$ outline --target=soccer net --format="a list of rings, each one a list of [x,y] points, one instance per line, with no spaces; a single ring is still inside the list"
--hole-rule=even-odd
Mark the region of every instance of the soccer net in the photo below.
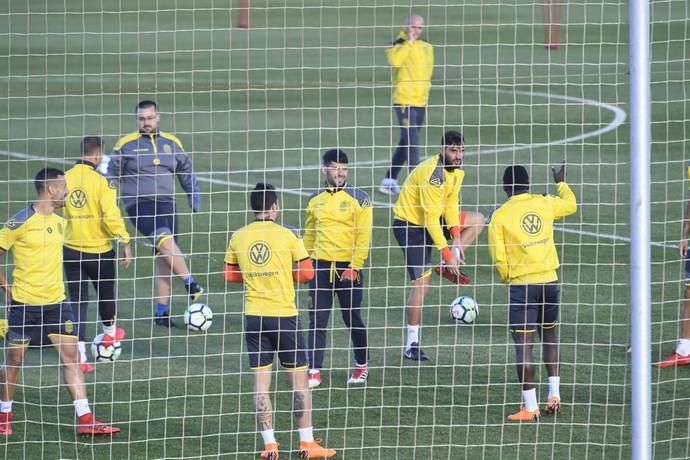
[[[100,364],[84,378],[95,414],[123,428],[113,439],[82,439],[75,436],[73,410],[54,351],[44,348],[28,352],[14,404],[14,433],[0,448],[5,458],[253,458],[264,447],[255,424],[252,378],[242,333],[243,291],[223,282],[223,259],[230,234],[252,220],[247,194],[257,181],[270,182],[280,190],[281,222],[303,229],[308,196],[322,184],[320,157],[327,148],[339,147],[350,155],[349,182],[367,192],[375,210],[372,246],[366,266],[363,314],[371,347],[367,385],[347,386],[353,363],[349,336],[336,303],[331,317],[321,385],[313,391],[313,424],[317,436],[344,458],[624,458],[630,456],[630,388],[628,344],[629,265],[628,171],[627,3],[611,1],[547,2],[428,2],[339,0],[251,1],[250,29],[236,27],[238,5],[222,0],[88,2],[67,0],[63,2],[6,2],[0,6],[1,63],[0,134],[1,219],[8,219],[34,198],[33,175],[43,166],[70,167],[76,160],[82,135],[103,135],[110,150],[120,136],[137,130],[133,107],[142,99],[156,99],[161,113],[161,130],[175,134],[190,154],[202,191],[203,211],[192,214],[178,185],[179,245],[214,314],[212,327],[204,334],[152,325],[157,302],[153,252],[148,240],[127,223],[136,244],[134,265],[118,271],[118,324],[128,332],[119,361]],[[433,45],[435,62],[429,102],[419,140],[422,159],[436,153],[444,130],[461,129],[466,141],[462,208],[488,215],[506,199],[499,181],[506,166],[522,163],[529,171],[533,193],[555,193],[549,168],[567,160],[567,179],[578,198],[578,213],[558,222],[555,237],[561,262],[561,414],[534,424],[509,423],[505,417],[520,408],[521,398],[508,323],[508,292],[491,267],[485,231],[466,255],[471,285],[456,287],[434,275],[423,311],[422,344],[431,361],[420,363],[404,360],[406,298],[411,290],[402,255],[391,231],[393,198],[378,191],[401,132],[391,104],[391,70],[384,53],[411,12],[425,17],[424,39]],[[661,359],[676,347],[684,291],[682,262],[677,248],[688,191],[685,165],[688,133],[688,6],[683,0],[652,2],[652,108],[653,362]],[[687,374],[682,366],[653,371],[655,458],[689,458]],[[290,386],[282,370],[273,373],[272,396],[276,434],[285,454],[299,449]],[[450,319],[449,304],[461,294],[477,300],[480,312],[473,325],[458,324]],[[173,279],[172,315],[178,323],[190,302],[181,282]],[[541,408],[547,399],[546,373],[535,345],[537,395]],[[297,300],[306,333],[310,301],[306,287],[299,286]],[[88,327],[90,338],[101,332],[92,291]],[[3,269],[11,271],[12,258],[5,258]]]

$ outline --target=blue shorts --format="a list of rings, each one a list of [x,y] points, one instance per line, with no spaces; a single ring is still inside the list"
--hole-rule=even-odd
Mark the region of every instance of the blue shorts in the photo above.
[[[432,255],[434,247],[431,237],[425,227],[412,224],[398,219],[394,219],[393,226],[393,233],[404,254],[407,269],[410,279],[414,281],[430,274],[430,270],[432,262]]]
[[[7,314],[8,326],[9,326],[8,339],[11,345],[27,346],[31,341],[32,337],[42,337],[56,335],[68,336],[76,338],[76,330],[72,310],[67,302],[40,306],[13,303]]]
[[[525,333],[536,332],[538,328],[550,329],[558,324],[560,296],[560,286],[558,282],[544,284],[522,285],[510,285],[509,290],[510,301],[509,312],[509,327],[512,332]]]
[[[175,204],[171,202],[141,200],[126,209],[129,219],[141,234],[149,238],[154,246],[158,248],[162,240],[171,236],[176,239],[176,230],[178,226]]]
[[[276,352],[283,367],[290,369],[295,369],[307,366],[307,359],[305,349],[305,344],[298,318],[297,316],[284,317],[252,316],[246,315],[245,320],[245,338],[249,355],[249,364],[252,369],[257,369],[271,366]]]
[[[686,285],[690,285],[690,253],[689,255],[686,259],[685,266],[685,275],[684,273]]]

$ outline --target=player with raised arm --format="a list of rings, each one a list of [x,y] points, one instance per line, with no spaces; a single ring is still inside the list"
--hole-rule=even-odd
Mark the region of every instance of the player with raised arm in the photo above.
[[[287,376],[293,389],[293,413],[300,437],[299,457],[304,458],[316,458],[331,457],[336,454],[335,450],[322,447],[313,436],[311,391],[308,384],[306,352],[295,300],[294,282],[305,283],[311,280],[314,275],[312,263],[302,241],[295,230],[277,223],[279,207],[276,191],[270,184],[258,183],[250,194],[250,201],[256,220],[233,233],[226,252],[224,273],[227,282],[244,283],[245,291],[244,320],[244,331],[254,383],[254,401],[256,412],[257,426],[265,445],[260,457],[275,460],[280,456],[274,432],[272,404],[270,394],[273,361],[276,353],[287,372]]]
[[[56,349],[62,364],[65,385],[72,398],[78,420],[76,428],[79,435],[111,435],[121,430],[103,423],[92,414],[87,397],[83,374],[79,365],[77,338],[74,334],[74,318],[69,306],[65,301],[65,289],[63,281],[63,248],[66,220],[54,210],[64,206],[67,190],[64,172],[53,168],[44,168],[34,177],[38,197],[34,203],[12,217],[0,231],[0,256],[12,251],[14,261],[13,284],[9,285],[4,273],[0,269],[0,286],[4,289],[9,327],[8,338],[9,345],[5,351],[4,365],[0,371],[0,436],[12,435],[12,414],[13,400],[21,369],[32,335],[36,329],[45,334]]]
[[[420,162],[419,147],[419,135],[424,122],[431,86],[434,62],[433,46],[420,38],[424,30],[424,17],[413,13],[407,19],[398,37],[386,51],[387,60],[392,69],[393,91],[393,109],[400,125],[400,140],[392,156],[391,166],[380,184],[379,191],[389,195],[399,195],[400,189],[397,178],[402,167],[406,162],[411,170]]]
[[[178,223],[175,202],[175,178],[177,178],[187,195],[188,202],[193,212],[201,212],[201,196],[199,186],[193,172],[192,164],[180,141],[176,136],[159,130],[160,116],[155,101],[143,100],[136,106],[138,130],[121,138],[116,144],[108,162],[107,175],[110,180],[120,184],[120,193],[128,216],[139,232],[150,239],[156,250],[155,267],[155,280],[158,298],[154,321],[156,325],[171,328],[178,327],[170,318],[170,306],[172,295],[171,279],[174,275],[183,282],[191,301],[197,301],[203,293],[203,289],[196,281],[188,268],[185,258],[176,241]]]
[[[361,272],[369,253],[373,221],[373,211],[368,195],[363,191],[347,183],[348,171],[348,156],[343,150],[332,149],[325,152],[322,159],[322,173],[325,178],[325,187],[312,194],[309,198],[306,212],[304,244],[314,262],[316,274],[310,285],[312,304],[307,342],[309,367],[309,384],[311,388],[319,386],[321,382],[320,370],[323,366],[328,324],[335,294],[338,298],[344,323],[349,328],[355,359],[355,367],[348,383],[353,384],[363,384],[368,376],[368,351],[366,326],[361,316],[361,307],[363,296],[363,277]]]
[[[116,191],[96,169],[103,154],[104,142],[99,136],[85,136],[80,143],[81,158],[65,175],[68,191],[64,212],[67,219],[63,257],[68,290],[77,329],[80,366],[84,373],[94,372],[94,367],[87,361],[86,346],[87,315],[89,300],[89,283],[93,283],[97,293],[99,315],[103,324],[103,344],[108,346],[125,338],[125,330],[116,326],[116,302],[115,298],[116,256],[112,243],[115,239],[122,247],[121,265],[128,267],[132,260],[130,238],[118,207]]]
[[[485,226],[483,214],[476,212],[460,211],[460,192],[465,173],[462,168],[464,157],[464,136],[456,131],[449,131],[444,134],[440,152],[418,165],[404,183],[399,197],[394,207],[393,233],[403,251],[412,286],[406,305],[407,327],[407,339],[403,357],[418,361],[428,361],[428,357],[421,347],[420,330],[423,304],[430,287],[430,277],[434,263],[432,254],[435,247],[439,252],[444,265],[438,271],[446,278],[461,284],[470,283],[469,277],[462,273],[459,266],[464,263],[464,252],[476,239]],[[447,245],[447,236],[452,237],[452,243]]]
[[[534,337],[537,333],[542,337],[543,359],[548,374],[549,390],[545,413],[556,415],[561,409],[560,389],[558,319],[559,315],[560,293],[557,270],[560,265],[554,240],[553,229],[554,220],[575,213],[577,209],[576,196],[565,181],[565,164],[557,171],[552,168],[553,177],[557,185],[558,196],[529,194],[529,177],[526,169],[519,165],[507,167],[503,177],[503,188],[509,199],[493,213],[488,227],[489,251],[496,269],[502,281],[509,285],[509,325],[515,345],[517,374],[522,387],[523,405],[519,411],[508,416],[509,421],[537,421],[540,417],[534,381],[533,349]]]

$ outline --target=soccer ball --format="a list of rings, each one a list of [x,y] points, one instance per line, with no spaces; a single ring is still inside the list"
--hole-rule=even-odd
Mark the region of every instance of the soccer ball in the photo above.
[[[114,345],[106,346],[102,343],[103,334],[99,334],[94,339],[92,343],[92,354],[97,362],[112,362],[118,359],[122,351],[121,344],[118,340],[112,344]]]
[[[191,305],[184,313],[184,322],[190,330],[197,332],[202,332],[208,330],[212,323],[213,314],[211,309],[206,304],[196,303]]]
[[[478,305],[472,297],[466,296],[460,296],[453,301],[450,306],[450,316],[455,322],[465,324],[472,324],[475,320],[478,314]]]

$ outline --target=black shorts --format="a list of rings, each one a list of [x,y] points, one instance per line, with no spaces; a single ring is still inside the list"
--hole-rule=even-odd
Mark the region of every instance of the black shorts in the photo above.
[[[522,285],[511,285],[509,289],[510,300],[509,313],[509,325],[512,332],[530,333],[536,332],[538,328],[553,328],[558,324],[560,296],[560,286],[558,282],[544,284]]]
[[[13,303],[7,314],[9,328],[8,337],[10,344],[23,346],[28,345],[33,337],[41,337],[55,335],[67,336],[76,338],[76,332],[72,310],[67,302],[41,306]]]
[[[245,320],[245,336],[249,357],[249,364],[252,369],[257,369],[271,366],[276,352],[283,367],[290,369],[306,367],[307,363],[304,340],[298,316],[285,317],[251,316],[246,315]]]
[[[176,231],[178,224],[175,205],[171,202],[166,202],[141,200],[126,209],[129,219],[141,234],[148,237],[157,249],[160,242],[168,237],[176,238]]]
[[[411,280],[416,280],[427,276],[431,273],[432,255],[434,248],[432,239],[425,227],[412,224],[398,219],[394,219],[393,226],[393,233],[404,254],[407,270]]]
[[[686,285],[690,285],[690,254],[689,254],[685,262],[685,273],[684,273]]]

